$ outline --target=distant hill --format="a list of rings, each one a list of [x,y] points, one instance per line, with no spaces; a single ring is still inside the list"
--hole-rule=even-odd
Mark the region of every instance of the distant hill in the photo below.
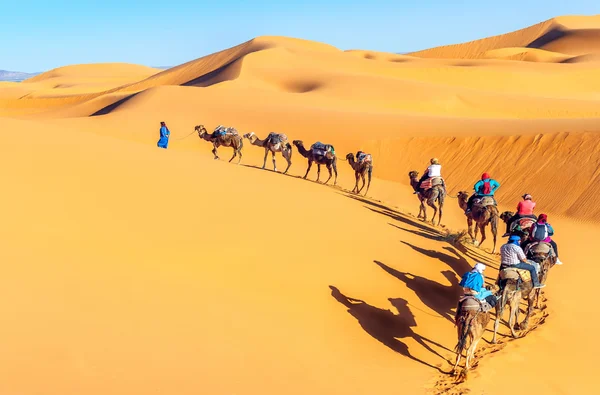
[[[0,81],[4,81],[19,82],[29,78],[37,75],[41,73],[28,73],[12,71],[0,70]]]

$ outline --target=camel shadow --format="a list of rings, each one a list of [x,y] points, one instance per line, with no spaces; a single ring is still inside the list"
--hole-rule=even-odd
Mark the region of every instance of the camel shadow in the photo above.
[[[390,223],[388,223],[389,225],[405,232],[414,234],[421,237],[436,241],[444,241],[444,238],[442,236],[431,231],[427,232],[419,230],[413,230],[409,229]]]
[[[365,331],[376,340],[393,350],[417,362],[442,372],[440,368],[430,364],[416,357],[411,354],[407,345],[398,339],[407,338],[411,338],[430,352],[445,360],[445,358],[427,344],[426,341],[439,347],[448,350],[447,348],[433,341],[419,335],[411,329],[417,325],[414,316],[410,310],[407,302],[403,299],[388,299],[393,306],[399,311],[398,316],[389,310],[384,310],[368,304],[365,301],[348,297],[343,294],[335,287],[330,285],[331,295],[340,303],[348,308],[348,313],[354,317]]]
[[[468,261],[455,249],[447,246],[443,247],[444,250],[449,251],[452,255],[443,252],[432,250],[425,249],[404,241],[400,241],[414,250],[422,254],[427,256],[441,261],[448,265],[457,275],[462,276],[466,272],[471,270],[472,268]]]
[[[379,261],[375,260],[374,263],[390,274],[406,284],[406,286],[414,292],[426,306],[454,324],[455,321],[453,309],[456,308],[456,302],[462,294],[461,289],[459,286],[459,281],[454,273],[448,270],[441,272],[452,284],[446,286],[427,278],[399,271],[390,267]]]
[[[416,228],[426,233],[430,233],[432,237],[439,236],[441,241],[442,234],[433,228],[426,225],[422,222],[398,211],[379,203],[351,194],[345,195],[350,198],[366,204],[365,208],[366,208],[376,213],[387,216],[397,221]]]
[[[314,183],[319,185],[323,185],[345,192],[350,193],[350,191],[341,187],[338,185],[333,185],[333,181],[331,179],[326,185],[323,181],[327,178],[323,178],[319,181],[316,181],[316,179],[304,178],[304,176],[298,175],[288,174],[290,173],[284,174],[282,170],[275,172],[272,168],[266,167],[263,170],[262,166],[253,165],[245,164],[239,164],[242,166],[263,171],[267,171],[284,176],[302,180]]]

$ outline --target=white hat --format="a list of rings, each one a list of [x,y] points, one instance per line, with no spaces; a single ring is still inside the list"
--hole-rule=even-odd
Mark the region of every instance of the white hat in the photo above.
[[[476,263],[475,267],[474,265],[474,270],[480,273],[484,273],[483,272],[486,268],[486,266],[482,263]]]

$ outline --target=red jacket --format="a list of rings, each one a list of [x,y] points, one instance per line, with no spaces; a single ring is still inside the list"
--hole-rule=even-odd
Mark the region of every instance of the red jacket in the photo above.
[[[521,215],[532,215],[534,209],[536,205],[536,203],[530,200],[523,200],[518,203],[517,209],[517,213]]]

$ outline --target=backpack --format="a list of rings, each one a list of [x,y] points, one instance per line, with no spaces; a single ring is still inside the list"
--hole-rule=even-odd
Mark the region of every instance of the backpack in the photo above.
[[[484,181],[482,189],[482,193],[485,195],[489,195],[492,189],[491,184],[489,179],[488,179]]]
[[[544,241],[549,235],[548,229],[546,225],[545,224],[541,224],[535,223],[532,227],[532,238],[535,240],[540,241]]]

